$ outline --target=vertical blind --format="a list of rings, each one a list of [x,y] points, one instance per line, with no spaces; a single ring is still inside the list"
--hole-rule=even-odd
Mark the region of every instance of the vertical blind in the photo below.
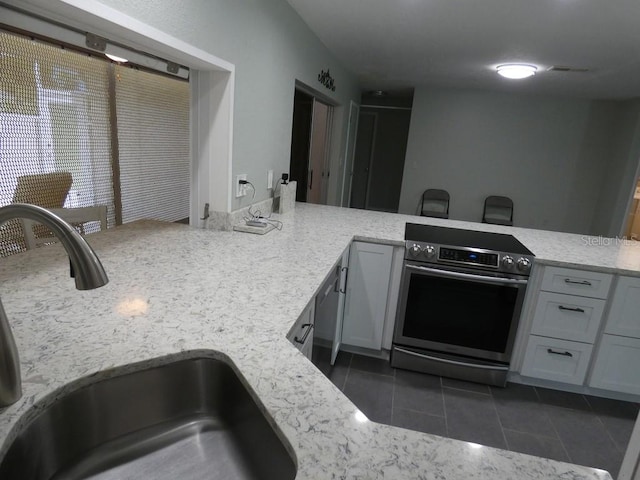
[[[106,205],[108,209],[108,225],[113,227],[120,218],[124,223],[142,218],[175,221],[188,217],[189,205],[189,84],[182,80],[112,64],[104,59],[0,30],[0,206],[19,201],[36,204],[49,208]],[[21,225],[16,221],[0,226],[0,257],[25,249]],[[59,180],[69,173],[72,179],[70,186]]]
[[[171,221],[181,220],[189,216],[190,171],[189,166],[189,87],[188,83],[152,73],[116,66],[116,104],[122,203],[122,219],[124,223],[146,218]]]

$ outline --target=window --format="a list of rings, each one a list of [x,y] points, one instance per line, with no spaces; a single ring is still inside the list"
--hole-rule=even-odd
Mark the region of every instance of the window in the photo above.
[[[189,83],[183,80],[114,64],[104,59],[0,30],[0,206],[20,200],[50,208],[107,205],[109,226],[145,218],[175,221],[189,216]],[[9,222],[0,227],[0,257],[25,249],[19,222]],[[72,180],[65,193],[61,180],[60,172],[70,172]]]

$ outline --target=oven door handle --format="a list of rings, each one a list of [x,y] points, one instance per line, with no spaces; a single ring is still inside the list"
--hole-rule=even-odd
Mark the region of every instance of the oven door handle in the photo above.
[[[500,278],[459,272],[449,271],[407,264],[406,268],[423,272],[446,278],[476,281],[480,282],[505,285],[527,285],[528,280],[522,279]]]

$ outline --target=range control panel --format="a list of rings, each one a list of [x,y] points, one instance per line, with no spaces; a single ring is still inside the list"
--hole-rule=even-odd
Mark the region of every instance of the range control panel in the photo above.
[[[495,253],[483,253],[470,250],[447,248],[441,247],[439,250],[439,260],[475,265],[479,265],[497,268],[499,264],[499,256]]]

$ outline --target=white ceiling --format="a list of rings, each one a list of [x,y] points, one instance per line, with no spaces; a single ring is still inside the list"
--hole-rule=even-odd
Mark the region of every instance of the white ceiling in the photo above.
[[[592,98],[626,99],[640,96],[640,0],[287,0],[320,39],[359,79],[364,90],[391,90],[423,86],[442,86],[500,90]],[[496,65],[510,62],[533,63],[541,68],[535,77],[515,82],[504,79],[493,73]],[[589,69],[587,73],[545,71],[553,65]]]

